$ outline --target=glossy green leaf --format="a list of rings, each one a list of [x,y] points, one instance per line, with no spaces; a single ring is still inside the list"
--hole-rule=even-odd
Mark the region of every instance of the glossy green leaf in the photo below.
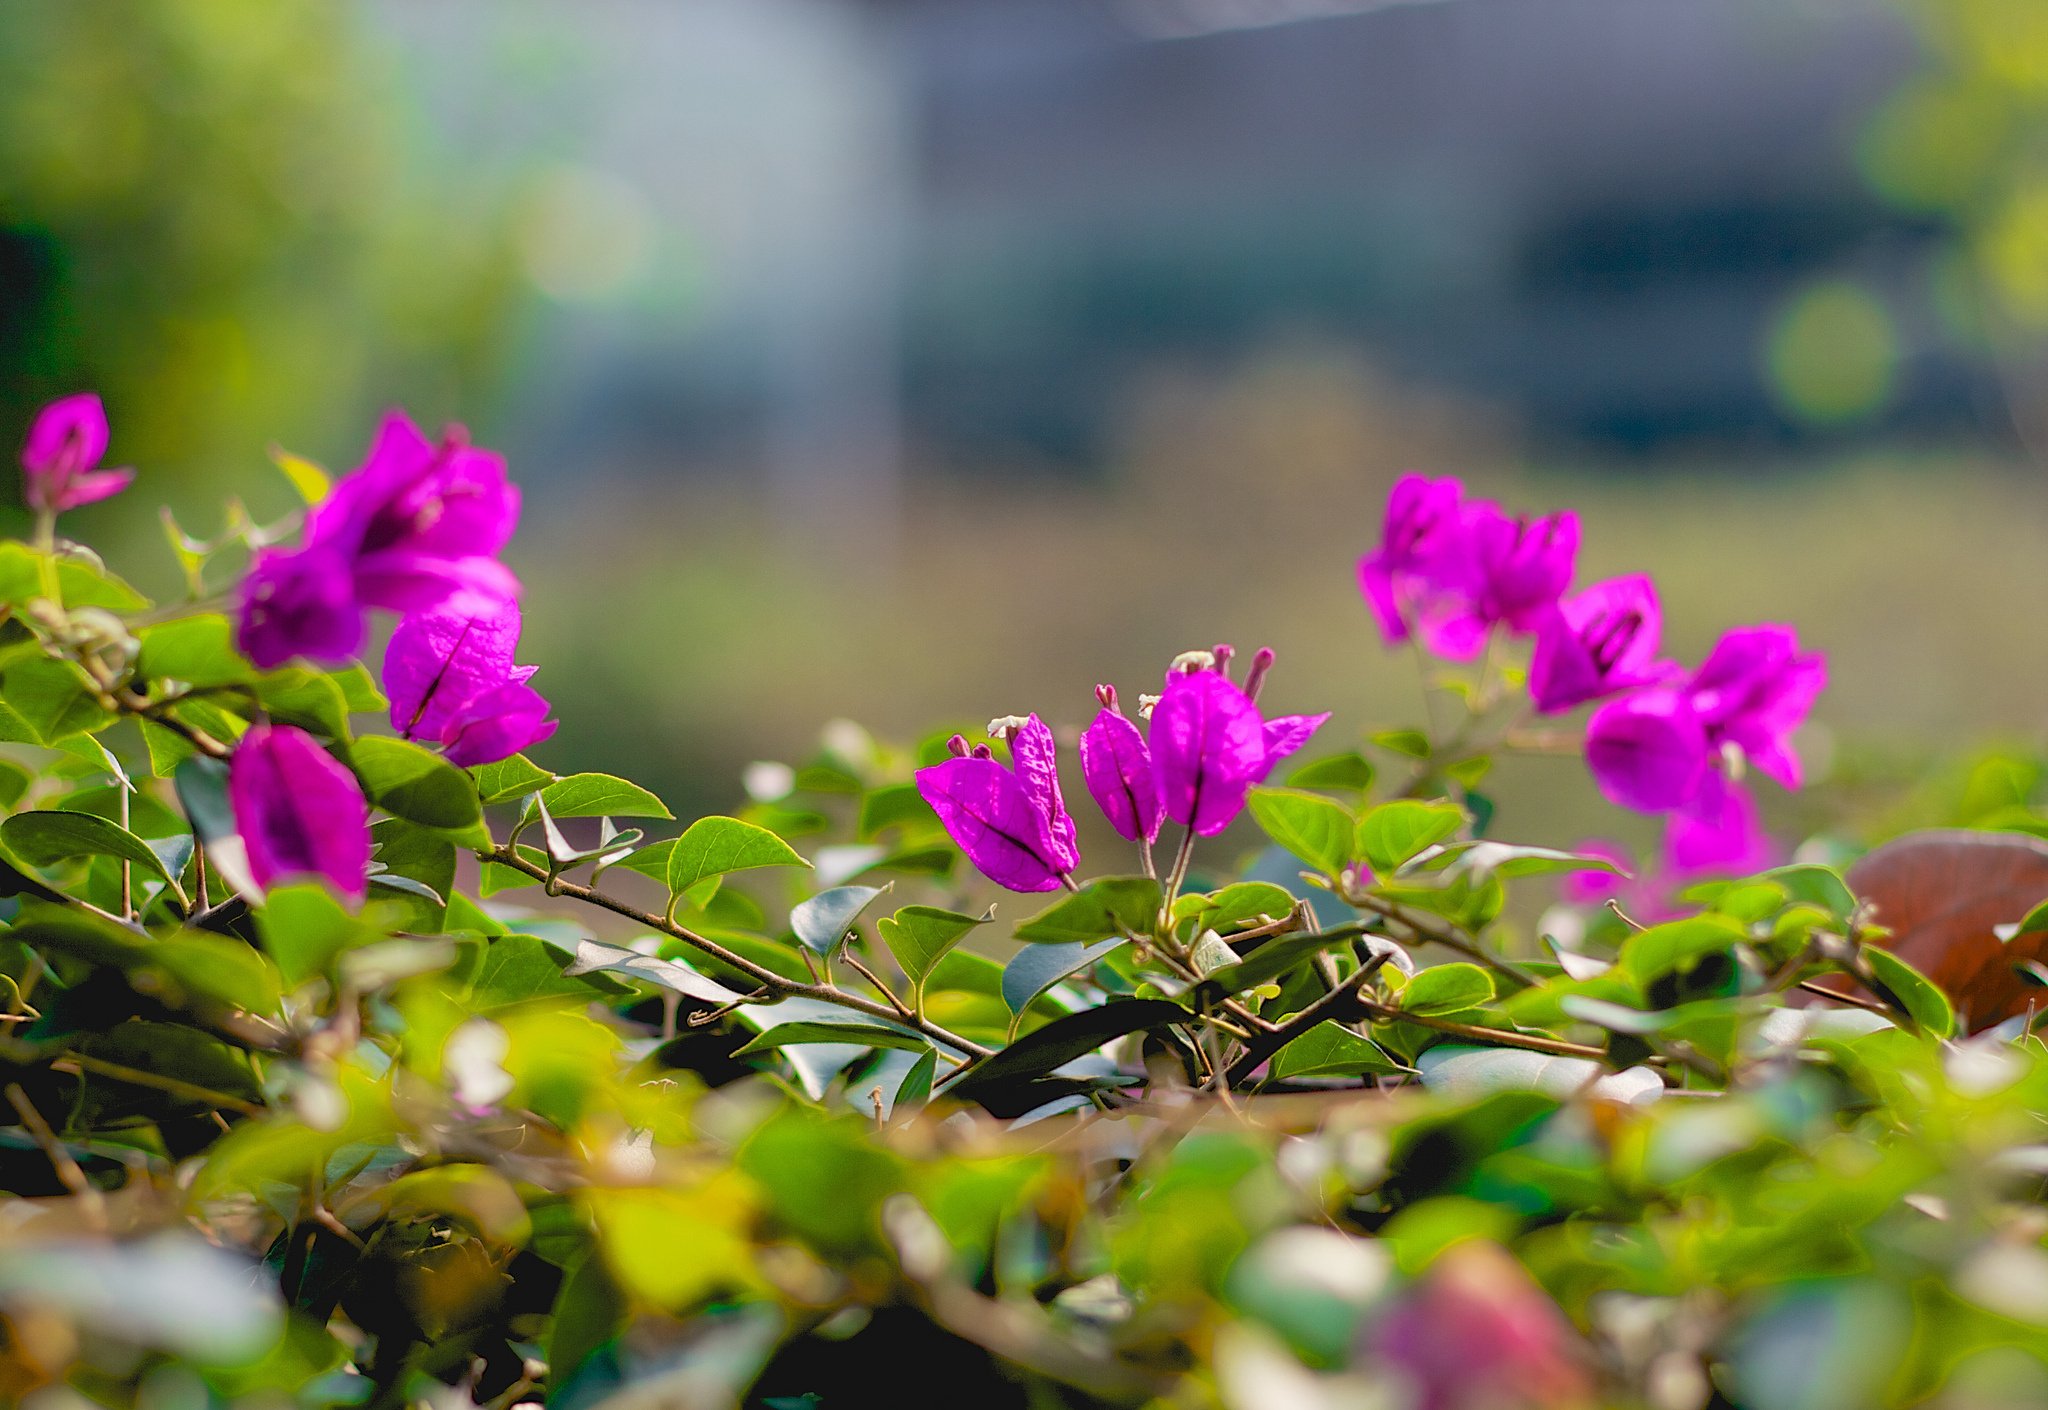
[[[1021,1014],[1041,995],[1058,983],[1129,943],[1123,937],[1114,936],[1094,943],[1071,942],[1029,945],[1012,957],[1002,970],[1001,995],[1012,1014]]]
[[[1955,1017],[1952,1005],[1942,990],[1909,964],[1890,951],[1876,946],[1867,946],[1861,951],[1877,981],[1894,995],[1920,1028],[1936,1038],[1952,1037],[1955,1030]]]
[[[817,954],[826,954],[834,950],[865,909],[889,888],[846,885],[828,889],[798,904],[790,913],[790,927],[799,940]]]
[[[1452,838],[1465,825],[1465,811],[1450,803],[1397,800],[1371,808],[1357,824],[1356,846],[1377,876],[1389,876],[1422,851]]]
[[[139,837],[109,821],[89,813],[66,811],[35,811],[16,814],[0,823],[0,838],[16,856],[34,866],[45,867],[78,857],[104,856],[131,863],[167,882],[172,879],[159,855]]]
[[[664,804],[649,791],[625,780],[599,773],[581,773],[563,777],[541,790],[542,798],[552,816],[559,818],[610,816],[669,819],[672,815]]]
[[[1425,1016],[1443,1016],[1481,1007],[1493,999],[1495,992],[1492,976],[1477,964],[1453,962],[1422,969],[1409,978],[1399,997],[1401,1010]]]
[[[1274,1055],[1269,1071],[1274,1079],[1371,1074],[1389,1075],[1409,1071],[1375,1043],[1331,1021],[1323,1021],[1293,1040]]]
[[[1084,886],[1078,893],[1067,895],[1018,925],[1014,933],[1017,940],[1039,944],[1091,943],[1109,936],[1152,932],[1164,896],[1156,879],[1141,876],[1103,877]]]
[[[911,905],[878,922],[878,929],[885,943],[913,984],[921,988],[924,980],[947,953],[975,928],[993,920],[994,907],[978,918],[935,907]]]
[[[428,827],[445,830],[463,830],[481,821],[481,809],[475,785],[466,773],[435,753],[409,741],[383,737],[368,737],[356,741],[348,750],[349,760],[371,802],[401,818]]]
[[[1287,777],[1286,783],[1293,788],[1353,790],[1362,794],[1370,790],[1376,775],[1375,766],[1359,752],[1352,751],[1307,762],[1295,768]]]
[[[773,832],[734,818],[715,816],[696,820],[677,840],[668,858],[666,880],[671,892],[684,892],[706,878],[754,868],[788,866],[809,867],[809,863]]]
[[[1192,1021],[1189,1012],[1179,1005],[1155,998],[1114,1001],[1058,1018],[1020,1038],[976,1066],[946,1090],[963,1097],[1003,1085],[1037,1078],[1126,1034],[1167,1025]]]
[[[1351,862],[1357,820],[1347,808],[1319,794],[1288,788],[1256,787],[1248,793],[1248,807],[1255,821],[1273,841],[1326,875],[1335,876]]]
[[[554,775],[534,764],[523,755],[515,755],[503,760],[475,767],[469,770],[482,802],[488,805],[506,802],[543,789],[554,781]]]
[[[199,689],[251,681],[255,672],[233,646],[234,627],[227,617],[216,614],[204,614],[171,621],[140,631],[137,670],[147,681],[178,681]]]

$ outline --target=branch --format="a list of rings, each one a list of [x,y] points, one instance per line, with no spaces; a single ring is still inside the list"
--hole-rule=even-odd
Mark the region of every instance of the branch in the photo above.
[[[1327,1019],[1334,1019],[1363,1003],[1358,997],[1359,991],[1391,957],[1392,950],[1380,950],[1337,986],[1311,1004],[1247,1046],[1246,1051],[1227,1069],[1226,1080],[1229,1084],[1243,1081],[1262,1063],[1294,1039]]]
[[[507,846],[475,851],[479,859],[503,865],[545,883],[549,894],[568,897],[616,913],[650,929],[678,939],[727,966],[744,974],[778,996],[811,998],[890,1022],[906,1023],[933,1041],[946,1044],[977,1059],[992,1056],[993,1050],[958,1035],[919,1015],[906,1017],[896,1009],[828,984],[798,982],[744,957],[663,916],[655,914],[585,885],[550,876],[548,869],[537,865]]]

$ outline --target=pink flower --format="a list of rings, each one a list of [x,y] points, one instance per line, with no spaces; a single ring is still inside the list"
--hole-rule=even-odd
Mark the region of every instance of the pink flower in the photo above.
[[[1453,477],[1434,480],[1410,473],[1399,478],[1391,489],[1384,517],[1381,547],[1358,562],[1359,585],[1378,621],[1384,639],[1392,645],[1408,639],[1414,621],[1438,594],[1438,576],[1459,539],[1463,485]]]
[[[113,496],[133,481],[136,472],[132,468],[97,469],[107,447],[109,431],[101,399],[94,393],[80,393],[51,403],[42,410],[33,423],[22,452],[25,500],[39,514],[54,515]]]
[[[1163,818],[1150,750],[1140,729],[1120,712],[1114,687],[1106,685],[1096,687],[1103,707],[1079,739],[1079,755],[1086,788],[1113,828],[1128,841],[1155,841]]]
[[[1651,687],[1602,705],[1588,721],[1585,743],[1585,761],[1603,795],[1618,805],[1642,812],[1666,812],[1693,798],[1710,767],[1707,735],[1687,697],[1677,690]]]
[[[995,883],[1022,893],[1056,890],[1080,862],[1073,821],[1065,808],[1058,783],[1056,749],[1050,731],[1034,713],[1017,727],[1010,740],[1014,769],[998,764],[984,745],[970,752],[963,737],[952,740],[955,757],[915,773],[917,789],[971,862]]]
[[[1170,672],[1150,722],[1152,769],[1165,815],[1207,837],[1223,831],[1243,809],[1249,788],[1264,781],[1280,761],[1300,748],[1330,716],[1288,716],[1265,721],[1252,698],[1216,669]]]
[[[340,892],[359,901],[366,895],[371,846],[365,798],[355,776],[303,731],[291,726],[257,725],[242,737],[230,762],[229,797],[254,880],[265,888],[291,876],[310,875],[325,879]]]
[[[517,598],[519,582],[497,558],[517,526],[520,498],[497,455],[471,448],[461,427],[450,428],[439,445],[429,442],[401,413],[385,418],[363,467],[336,483],[328,498],[311,510],[300,547],[259,551],[243,584],[238,645],[259,667],[274,667],[298,655],[329,663],[345,660],[361,648],[368,607],[414,613],[442,608],[469,615],[488,613]]]
[[[1368,1349],[1405,1383],[1395,1401],[1418,1410],[1563,1410],[1595,1404],[1584,1344],[1555,1304],[1512,1256],[1495,1244],[1475,1240],[1456,1244],[1440,1255],[1416,1285],[1368,1334]]]
[[[1710,770],[1693,798],[1671,813],[1666,825],[1664,852],[1666,874],[1675,882],[1688,882],[1712,876],[1726,877],[1749,876],[1777,863],[1780,856],[1761,824],[1753,798],[1742,786]]]
[[[1538,629],[1538,638],[1528,674],[1531,693],[1539,713],[1556,714],[1625,690],[1667,681],[1680,672],[1676,663],[1657,658],[1662,616],[1654,586],[1648,576],[1634,575],[1596,583],[1550,609]]]
[[[383,682],[391,704],[391,723],[403,737],[441,743],[450,762],[467,767],[498,761],[549,738],[558,726],[547,718],[551,707],[527,682],[536,668],[513,664],[522,622],[518,605],[507,602],[476,616],[448,609],[410,615],[401,620],[386,650]]]
[[[1489,628],[1499,624],[1521,633],[1536,631],[1571,584],[1580,537],[1579,518],[1570,511],[1535,518],[1511,517],[1491,502],[1479,501],[1464,506],[1454,556],[1439,573],[1438,587],[1452,606],[1442,610],[1432,630],[1453,649],[1443,653],[1467,658],[1478,651]]]
[[[1752,765],[1787,788],[1800,787],[1802,766],[1790,746],[1790,736],[1805,719],[1828,679],[1823,655],[1799,652],[1795,629],[1778,624],[1735,629],[1723,635],[1685,687],[1713,747],[1729,742],[1739,747]]]

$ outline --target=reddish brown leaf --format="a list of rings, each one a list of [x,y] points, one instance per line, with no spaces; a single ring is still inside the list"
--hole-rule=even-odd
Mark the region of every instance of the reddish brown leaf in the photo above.
[[[1906,835],[1870,852],[1845,874],[1852,892],[1874,907],[1873,921],[1893,932],[1884,944],[1942,988],[1955,1005],[1961,1030],[1976,1032],[2035,1006],[2048,1008],[2048,994],[2018,973],[2017,964],[2028,959],[2048,965],[2048,933],[2032,933],[2001,942],[1994,928],[2015,924],[2048,895],[2048,842],[2022,834],[1934,830]]]

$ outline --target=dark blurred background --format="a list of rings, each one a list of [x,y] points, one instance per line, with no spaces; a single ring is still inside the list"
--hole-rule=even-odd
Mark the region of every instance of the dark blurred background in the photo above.
[[[225,491],[282,509],[272,443],[346,470],[383,405],[461,422],[510,457],[530,507],[512,559],[529,583],[527,658],[568,722],[547,763],[626,770],[706,806],[729,801],[746,760],[799,755],[833,715],[895,735],[1032,708],[1069,727],[1087,718],[1096,679],[1145,690],[1174,651],[1223,639],[1282,651],[1273,697],[1286,708],[1336,708],[1331,743],[1419,715],[1413,663],[1376,645],[1350,576],[1396,473],[1425,468],[1522,505],[1582,510],[1587,576],[1650,568],[1663,582],[1674,647],[1693,655],[1734,622],[1793,620],[1836,667],[1809,750],[1820,764],[2041,730],[2048,418],[2048,9],[2037,0],[606,0],[121,0],[0,7],[0,425],[19,429],[41,399],[89,385],[107,394],[118,457],[201,533]],[[126,535],[172,571],[134,497],[78,516],[85,535]]]

